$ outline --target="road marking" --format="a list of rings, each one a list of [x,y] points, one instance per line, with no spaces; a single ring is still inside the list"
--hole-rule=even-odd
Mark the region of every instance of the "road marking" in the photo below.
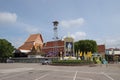
[[[76,80],[76,78],[78,71],[76,71],[74,76],[73,79],[74,80]]]
[[[0,70],[0,73],[8,73],[21,72],[26,71],[33,70],[33,68],[16,68],[14,69],[6,69]]]
[[[113,78],[103,72],[102,74],[104,75],[111,80],[115,80]]]
[[[22,73],[11,75],[10,75],[0,78],[0,80],[11,78],[15,77],[19,75],[22,75],[28,72],[22,72]]]
[[[95,74],[100,74],[102,73],[95,72],[91,72],[81,71],[77,71],[77,72],[82,73]],[[53,70],[51,71],[55,71],[66,72],[75,72],[75,71],[62,70]],[[40,68],[39,70],[41,70]]]
[[[35,79],[35,80],[39,80],[47,76],[48,75],[50,74],[46,74],[40,77]]]
[[[5,75],[0,76],[2,78],[0,80],[6,79],[18,76],[19,75],[25,74],[27,71],[33,70],[33,68],[17,68],[13,69],[6,69],[0,70],[0,73],[3,73]],[[14,72],[22,72],[22,73],[11,75],[8,74],[12,73],[16,73]],[[6,76],[7,75],[9,76]],[[5,77],[4,78],[4,76],[5,76]]]
[[[0,75],[0,77],[3,77],[9,75],[7,73],[5,74]]]
[[[94,80],[90,78],[79,77],[81,78],[77,78],[79,79],[82,80],[80,79],[85,80]]]

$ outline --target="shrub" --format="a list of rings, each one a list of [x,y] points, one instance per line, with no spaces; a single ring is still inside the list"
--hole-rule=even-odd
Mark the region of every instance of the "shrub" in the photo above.
[[[60,60],[56,61],[53,61],[52,64],[55,65],[85,65],[93,63],[92,61],[79,60]]]

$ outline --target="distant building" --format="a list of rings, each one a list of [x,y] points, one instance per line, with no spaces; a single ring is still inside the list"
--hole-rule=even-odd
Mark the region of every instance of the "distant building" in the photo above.
[[[51,41],[44,43],[44,45],[42,51],[43,52],[47,55],[45,56],[51,57],[60,56],[60,52],[62,52],[64,55],[64,41],[60,40],[56,41]],[[58,50],[55,50],[55,45],[57,45],[56,48]]]
[[[69,37],[65,37],[67,38],[64,38],[64,40],[52,41],[51,41],[44,43],[44,46],[42,50],[45,54],[46,52],[46,56],[53,57],[55,57],[60,56],[58,57],[63,56],[61,57],[68,56],[75,56],[74,51],[74,42],[73,38]],[[57,50],[55,50],[55,45],[56,47]]]
[[[40,56],[42,52],[45,56],[50,57],[55,57],[64,56],[62,57],[67,56],[75,56],[74,47],[74,39],[71,37],[67,37],[63,39],[65,40],[50,41],[49,41],[45,43],[43,43],[43,39],[41,34],[31,34],[28,38],[24,43],[24,44],[19,47],[15,52],[15,57],[40,57]],[[98,53],[99,53],[104,56],[105,54],[105,45],[98,45]]]
[[[22,46],[20,46],[15,54],[16,58],[17,56],[20,57],[18,56],[23,57],[25,56],[26,58],[26,56],[31,57],[35,57],[39,56],[42,51],[43,45],[43,39],[41,34],[31,34],[29,37]]]
[[[120,49],[118,48],[108,48],[110,49],[106,49],[106,59],[109,61],[120,61]]]
[[[98,53],[102,55],[104,58],[105,56],[105,51],[106,53],[105,49],[105,45],[104,44],[102,45],[98,45],[97,47],[98,49]]]
[[[49,57],[54,56],[60,56],[60,52],[62,52],[62,56],[75,56],[74,49],[74,42],[73,38],[69,37],[67,37],[63,40],[53,41],[49,41],[45,43],[44,44],[42,51],[43,52],[47,55],[45,56],[51,56]],[[98,53],[102,56],[104,57],[105,55],[105,45],[99,45],[97,46],[98,48]],[[57,45],[57,52],[55,52],[54,48],[55,50],[55,45]],[[68,48],[71,47],[71,49]]]
[[[108,48],[110,49],[106,49],[106,54],[109,55],[113,55],[120,56],[120,49],[118,48]]]

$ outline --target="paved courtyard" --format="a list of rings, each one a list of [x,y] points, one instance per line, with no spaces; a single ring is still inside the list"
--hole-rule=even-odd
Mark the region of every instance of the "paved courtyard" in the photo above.
[[[107,66],[105,65],[98,65],[93,67],[87,66],[57,66],[43,65],[36,63],[8,63],[4,64],[6,63],[0,63],[0,80],[120,80],[120,64],[108,64]]]

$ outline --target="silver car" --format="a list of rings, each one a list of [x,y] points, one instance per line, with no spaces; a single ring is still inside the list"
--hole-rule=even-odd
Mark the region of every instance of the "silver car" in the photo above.
[[[51,60],[49,59],[45,59],[42,61],[42,65],[46,65],[51,63]]]

